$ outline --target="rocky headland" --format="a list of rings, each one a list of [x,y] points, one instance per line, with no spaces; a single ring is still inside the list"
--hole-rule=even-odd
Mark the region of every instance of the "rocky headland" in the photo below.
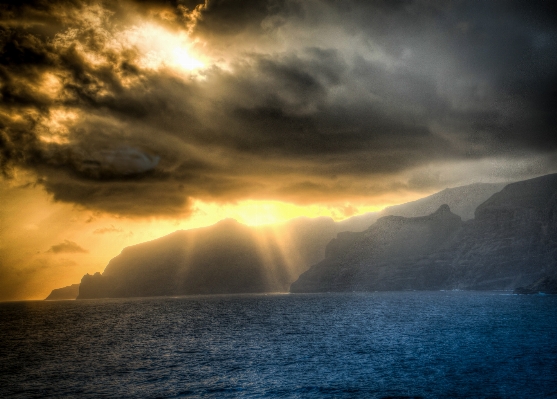
[[[245,226],[232,219],[226,219],[210,227],[180,231],[152,241],[125,248],[121,253],[110,261],[102,274],[85,275],[82,280],[78,299],[113,297],[131,297],[198,294],[252,293],[265,292],[286,292],[291,284],[307,267],[323,258],[325,245],[340,229],[331,218],[297,218],[283,225],[252,227]]]
[[[52,290],[51,294],[44,300],[75,300],[79,294],[79,290],[80,284],[72,284],[72,285]]]
[[[207,228],[176,232],[153,241],[125,248],[121,254],[111,260],[102,275],[98,273],[84,276],[81,282],[79,299],[110,297],[132,297],[174,295],[273,292],[286,290],[297,272],[284,257],[278,242],[270,237],[258,236],[249,228],[231,219],[227,219]]]

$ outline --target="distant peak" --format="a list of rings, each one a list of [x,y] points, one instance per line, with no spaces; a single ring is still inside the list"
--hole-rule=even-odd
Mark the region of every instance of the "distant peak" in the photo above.
[[[248,227],[234,219],[232,218],[227,218],[221,220],[214,225],[216,227],[220,229],[229,230],[236,230],[240,228],[244,228]]]
[[[226,218],[217,222],[217,224],[222,225],[235,225],[240,224],[236,219],[232,218]]]
[[[445,204],[444,204],[440,206],[437,211],[434,212],[434,214],[440,214],[451,213],[451,211],[449,205]]]
[[[461,217],[451,212],[450,208],[447,204],[443,204],[433,213],[428,217],[438,220],[448,221],[451,220],[461,220]]]

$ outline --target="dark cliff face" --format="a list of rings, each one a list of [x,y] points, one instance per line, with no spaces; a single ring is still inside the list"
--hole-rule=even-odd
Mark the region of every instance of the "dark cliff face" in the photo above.
[[[224,220],[213,226],[207,228],[185,231],[179,231],[157,240],[124,249],[121,254],[110,261],[103,274],[87,275],[82,279],[79,299],[106,297],[130,297],[172,295],[287,291],[289,283],[296,277],[291,276],[288,260],[284,258],[277,243],[268,237],[256,235],[253,230],[232,220]]]
[[[61,288],[52,290],[51,294],[44,300],[75,300],[79,294],[79,290],[80,284],[75,284]]]
[[[475,214],[475,219],[482,219],[489,218],[491,213],[510,212],[512,211],[517,212],[534,211],[540,215],[551,207],[551,203],[557,193],[557,174],[553,174],[509,184],[477,207]]]
[[[212,227],[185,231],[179,231],[156,240],[123,249],[121,254],[110,261],[103,274],[87,275],[83,277],[79,298],[148,296],[245,292],[267,292],[286,291],[292,282],[311,265],[324,259],[327,243],[341,231],[363,231],[378,219],[379,213],[370,213],[334,223],[331,218],[298,218],[279,226],[245,227],[231,220],[223,221]],[[411,210],[418,205],[417,213],[423,212],[424,203],[429,206],[439,200],[439,193],[424,201],[410,204],[404,209]],[[475,185],[442,191],[444,197],[455,197],[453,191],[477,192]],[[478,196],[458,200],[462,204],[478,204]]]
[[[449,282],[452,287],[466,289],[510,289],[529,284],[546,275],[555,273],[557,265],[557,245],[555,232],[556,222],[551,216],[557,211],[557,175],[550,175],[510,184],[487,200],[476,209],[476,218],[468,223],[450,248],[453,254],[451,265],[454,271]]]
[[[82,280],[79,299],[111,297],[125,297],[233,293],[276,292],[286,292],[291,284],[307,267],[323,258],[325,245],[338,231],[338,226],[329,218],[298,218],[282,226],[262,227],[248,227],[229,219],[205,228],[175,232],[159,239],[125,248],[119,255],[111,260],[102,274],[86,275]]]
[[[342,233],[328,245],[326,259],[310,268],[291,287],[291,292],[357,291],[374,290],[393,290],[416,289],[437,289],[447,277],[434,275],[422,267],[421,262],[430,253],[441,250],[461,227],[462,222],[460,217],[452,213],[447,205],[442,205],[438,210],[429,216],[413,218],[408,218],[397,216],[388,216],[380,219],[366,231],[361,233]]]
[[[82,278],[79,299],[89,298],[285,291],[300,276],[291,287],[291,292],[373,290],[444,289],[510,289],[528,284],[555,271],[557,260],[557,174],[509,185],[476,208],[476,219],[464,222],[444,204],[429,216],[415,217],[388,216],[381,218],[364,232],[338,232],[342,230],[359,227],[367,217],[336,223],[327,218],[293,220],[281,226],[255,228],[244,226],[232,220],[225,220],[211,227],[177,232],[153,241],[126,248],[108,264],[103,274],[87,275]]]
[[[291,287],[291,292],[403,290],[472,289],[510,289],[529,284],[547,275],[555,275],[557,268],[557,216],[557,175],[550,175],[539,178],[511,184],[477,207],[475,219],[463,223],[444,206],[430,216],[418,218],[386,217],[380,219],[364,233],[340,235],[328,245],[326,259],[310,268]]]

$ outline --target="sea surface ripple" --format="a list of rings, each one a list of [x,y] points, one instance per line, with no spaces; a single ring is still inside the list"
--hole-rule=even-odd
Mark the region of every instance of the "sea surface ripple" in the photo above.
[[[557,397],[557,296],[520,296],[489,292],[402,292],[396,293],[373,293],[205,296],[44,302],[40,301],[0,303],[0,398],[171,398],[194,397],[223,398],[385,398],[390,397],[538,398]]]

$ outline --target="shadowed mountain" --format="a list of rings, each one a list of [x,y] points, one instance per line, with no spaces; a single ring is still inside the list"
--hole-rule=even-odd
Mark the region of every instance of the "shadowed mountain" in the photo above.
[[[534,179],[510,184],[476,208],[475,219],[463,223],[445,204],[429,216],[412,218],[389,216],[381,218],[366,231],[359,233],[342,233],[328,244],[325,259],[310,268],[291,287],[291,292],[468,289],[511,289],[530,284],[544,276],[557,276],[557,175],[548,175]]]
[[[340,234],[327,245],[326,258],[303,274],[291,287],[291,292],[309,292],[416,289],[437,289],[447,277],[441,270],[431,270],[431,264],[422,265],[423,261],[432,253],[439,251],[459,230],[462,224],[460,217],[452,213],[447,205],[443,205],[434,213],[428,216],[413,218],[407,218],[399,216],[388,216],[381,218],[366,231],[357,233],[344,232]]]
[[[379,213],[369,213],[335,223],[331,218],[298,218],[280,225],[256,227],[247,227],[233,220],[224,220],[210,227],[176,232],[156,240],[125,248],[121,254],[111,260],[102,274],[87,275],[82,278],[79,298],[151,296],[171,295],[264,292],[284,292],[311,265],[321,261],[332,251],[326,244],[339,233],[345,231],[363,231],[377,220]],[[465,187],[446,190],[419,201],[405,205],[405,211],[419,213],[438,200],[441,193],[443,198],[453,198],[455,202],[475,207],[486,191],[494,189],[493,185],[473,185],[469,190]],[[420,243],[417,248],[410,239],[412,228],[420,229],[421,222],[407,224],[400,232],[408,241],[403,245],[410,253],[415,249],[417,255],[426,248]],[[358,237],[357,233],[340,233],[338,241],[350,237]],[[477,193],[469,200],[458,198],[466,192]],[[444,239],[448,237],[445,233],[430,240]],[[402,217],[392,217],[390,221],[402,221]],[[441,213],[446,214],[449,209],[443,208]],[[454,215],[453,224],[460,217]],[[378,225],[385,225],[385,220]]]
[[[354,232],[363,231],[367,229],[370,225],[376,222],[379,217],[381,217],[381,212],[371,212],[351,217],[342,221],[336,222],[337,232],[348,231]]]
[[[75,300],[79,294],[79,290],[80,284],[72,284],[72,285],[57,289],[52,290],[51,294],[44,300]]]
[[[210,227],[176,232],[156,240],[125,248],[121,254],[111,260],[102,274],[88,275],[83,277],[78,299],[105,297],[121,297],[233,293],[285,292],[300,273],[307,269],[307,265],[322,259],[324,245],[336,232],[334,222],[328,218],[307,219],[301,218],[292,221],[284,226],[248,227],[228,218]]]
[[[381,217],[391,215],[397,216],[414,217],[426,216],[436,211],[441,205],[445,204],[449,206],[452,212],[459,216],[464,220],[468,220],[474,218],[475,209],[495,193],[501,190],[507,183],[475,183],[465,186],[451,188],[447,188],[439,192],[414,201],[398,205],[388,207],[379,212],[373,212],[355,216],[337,223],[340,231],[364,231]]]
[[[386,207],[380,214],[380,216],[394,215],[408,217],[416,217],[429,215],[437,210],[441,205],[445,204],[449,206],[452,212],[459,216],[465,221],[474,218],[474,212],[478,206],[504,187],[508,183],[477,183],[454,188],[448,188],[427,197],[422,198],[418,200],[394,206]]]

